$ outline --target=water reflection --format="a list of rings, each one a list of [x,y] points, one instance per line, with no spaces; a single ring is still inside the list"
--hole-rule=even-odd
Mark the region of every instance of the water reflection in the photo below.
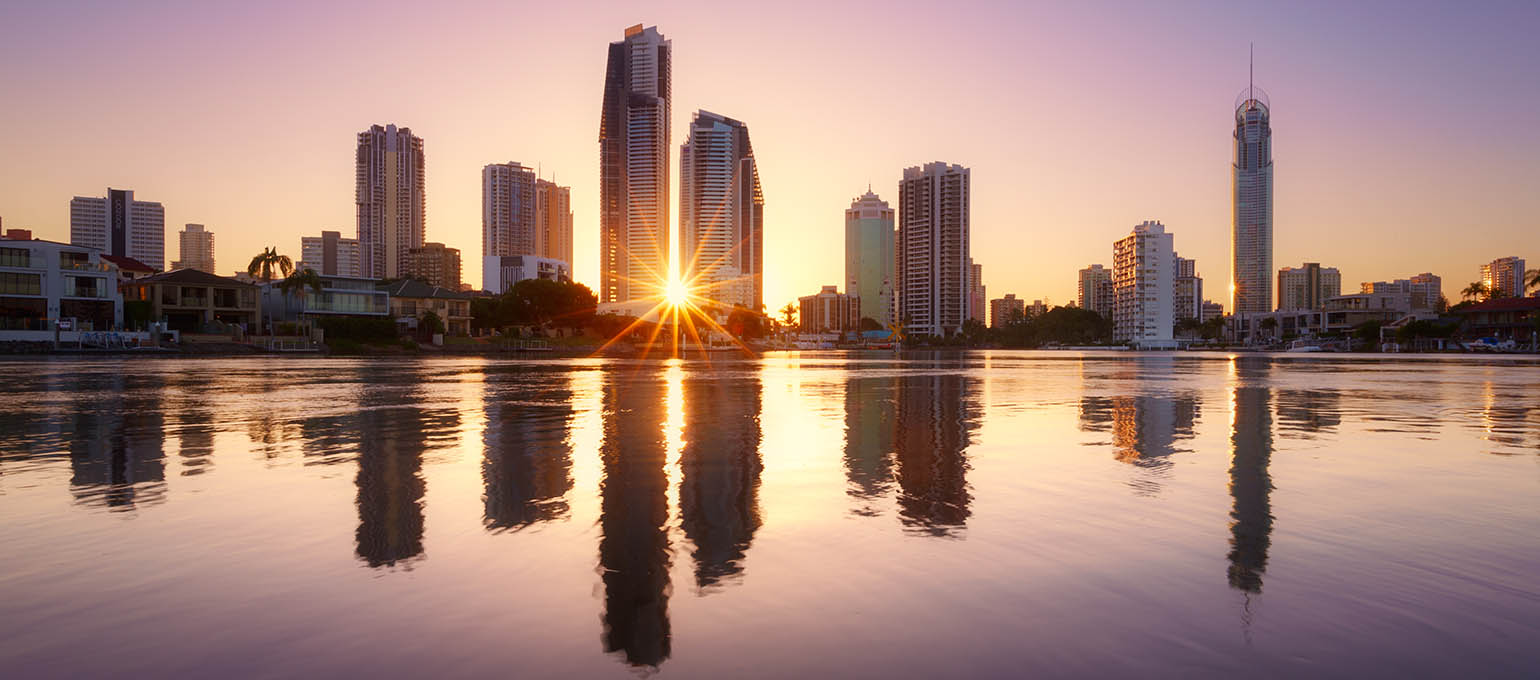
[[[604,430],[600,453],[602,460],[599,566],[604,586],[603,641],[605,652],[622,654],[629,665],[655,666],[668,658],[672,646],[667,605],[671,590],[669,570],[672,556],[666,526],[668,519],[665,429],[667,384],[655,374],[637,375],[617,370],[608,374],[603,390]]]
[[[897,381],[897,430],[895,440],[900,519],[908,529],[917,533],[941,537],[959,536],[969,516],[970,495],[966,475],[968,464],[965,453],[976,422],[978,407],[972,391],[977,381],[958,374],[906,375]]]
[[[682,381],[682,392],[687,425],[680,463],[682,471],[679,494],[683,534],[692,542],[697,586],[703,589],[741,574],[744,555],[761,523],[758,495],[762,465],[759,449],[760,439],[761,386],[757,371],[739,375],[721,375],[729,371],[703,367]]]
[[[1292,432],[1301,438],[1311,438],[1315,435],[1331,432],[1342,423],[1340,400],[1341,396],[1336,390],[1316,389],[1296,390],[1282,389],[1278,391],[1277,411],[1280,433]]]
[[[857,515],[874,516],[881,513],[872,503],[874,499],[884,496],[891,490],[893,481],[893,456],[898,425],[895,400],[897,391],[896,379],[887,377],[853,378],[845,382],[844,414],[845,430],[844,466],[847,480],[847,494],[862,504],[852,511]]]
[[[208,401],[198,396],[199,388],[208,382],[207,378],[190,372],[182,374],[176,379],[168,382],[167,391],[175,395],[177,407],[174,412],[173,421],[178,441],[178,452],[182,476],[196,476],[210,471],[213,461],[215,426],[215,418]]]
[[[115,511],[127,511],[165,500],[164,413],[159,402],[163,380],[158,376],[150,376],[97,375],[85,381],[89,386],[74,404],[67,431],[70,452],[71,490],[77,504],[99,506]]]
[[[1159,478],[1167,474],[1171,464],[1169,456],[1177,452],[1176,441],[1194,437],[1193,429],[1199,413],[1199,399],[1189,395],[1175,398],[1164,396],[1118,396],[1111,399],[1112,441],[1115,459],[1143,469],[1146,475],[1129,483],[1137,493],[1149,495],[1159,492]]]
[[[371,567],[408,566],[423,555],[424,512],[423,499],[427,487],[422,474],[423,457],[432,442],[441,445],[459,426],[459,413],[454,409],[424,407],[420,387],[429,377],[415,371],[402,372],[385,365],[370,365],[360,377],[366,386],[360,398],[357,426],[358,443],[357,502],[360,522],[356,532],[356,555]]]
[[[1234,360],[1232,396],[1232,454],[1229,486],[1232,502],[1228,581],[1231,587],[1250,593],[1261,593],[1274,519],[1271,513],[1270,495],[1273,488],[1268,468],[1273,448],[1270,407],[1270,391],[1267,382],[1272,365],[1267,358],[1241,357]]]
[[[567,495],[573,487],[571,447],[567,439],[573,396],[569,376],[542,372],[529,376],[522,372],[490,374],[484,386],[484,406],[486,425],[483,436],[485,451],[482,466],[484,489],[484,525],[491,530],[517,530],[537,523],[567,519],[570,511]]]

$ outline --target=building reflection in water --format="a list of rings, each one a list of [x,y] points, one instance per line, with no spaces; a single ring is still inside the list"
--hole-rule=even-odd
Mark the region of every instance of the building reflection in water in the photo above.
[[[1267,379],[1271,368],[1269,359],[1261,357],[1240,357],[1233,360],[1232,415],[1232,460],[1229,486],[1233,504],[1231,514],[1231,549],[1229,555],[1228,581],[1231,587],[1250,593],[1261,593],[1274,519],[1270,507],[1270,494],[1273,488],[1268,469],[1273,446],[1271,429],[1270,394]]]
[[[965,453],[979,410],[968,380],[958,374],[908,375],[898,379],[895,448],[900,494],[898,500],[900,519],[909,530],[928,535],[944,537],[959,535],[969,515],[970,496],[966,476],[968,465]]]
[[[1200,404],[1195,397],[1188,395],[1179,397],[1153,396],[1118,396],[1111,399],[1112,442],[1116,459],[1143,469],[1147,474],[1129,483],[1140,494],[1152,494],[1160,490],[1158,479],[1168,473],[1171,463],[1169,456],[1178,451],[1176,441],[1192,438]]]
[[[852,498],[865,503],[854,511],[858,515],[875,516],[880,512],[869,502],[886,494],[892,489],[895,440],[898,427],[895,398],[897,393],[896,379],[890,377],[870,378],[852,377],[845,382],[845,439],[844,464],[848,483],[847,492]]]
[[[603,643],[606,653],[622,653],[627,663],[638,666],[657,666],[670,656],[671,636],[667,606],[670,593],[671,550],[667,530],[668,514],[665,431],[668,391],[666,381],[645,372],[634,373],[618,368],[608,373],[603,391],[603,437],[600,450],[602,462],[599,568],[604,586]]]
[[[492,531],[517,530],[537,523],[567,519],[570,512],[567,495],[573,488],[571,447],[567,437],[572,411],[572,394],[569,375],[562,373],[528,374],[521,369],[511,372],[491,372],[484,385],[484,405],[486,425],[483,435],[485,450],[482,466],[484,489],[484,526]]]
[[[424,512],[423,499],[426,489],[422,471],[423,456],[431,444],[444,445],[458,428],[459,416],[454,409],[426,407],[419,385],[427,382],[426,377],[414,371],[402,372],[398,367],[370,366],[360,378],[365,386],[360,402],[357,419],[358,452],[357,497],[359,524],[356,533],[356,555],[371,567],[406,566],[423,555]]]
[[[80,396],[66,425],[71,457],[71,491],[77,503],[84,505],[100,505],[114,511],[130,511],[142,505],[163,502],[166,496],[164,447],[165,427],[161,399],[164,380],[156,375],[125,375],[120,372],[83,377],[76,391]],[[104,400],[103,394],[114,396]]]
[[[178,440],[178,451],[182,476],[192,476],[202,474],[210,470],[213,461],[215,416],[206,397],[207,392],[212,390],[209,377],[192,371],[180,375],[180,379],[171,382],[169,392],[179,396],[179,403],[174,415],[174,425]]]
[[[683,534],[692,542],[697,585],[703,589],[741,574],[744,556],[761,521],[758,496],[762,466],[760,452],[761,385],[757,372],[748,372],[744,378],[716,374],[729,369],[715,370],[708,365],[696,366],[682,384],[686,428],[680,458],[682,472],[679,496]]]
[[[1341,424],[1341,395],[1337,391],[1316,389],[1300,390],[1280,389],[1277,394],[1277,412],[1280,436],[1290,432],[1296,433],[1297,438],[1312,438],[1315,434],[1331,432]]]

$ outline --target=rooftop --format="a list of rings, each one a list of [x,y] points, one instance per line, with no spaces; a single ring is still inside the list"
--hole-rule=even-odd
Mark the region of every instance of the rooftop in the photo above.
[[[255,284],[247,283],[233,278],[215,275],[198,270],[185,268],[152,275],[138,279],[131,283],[135,285],[146,283],[170,283],[200,285],[213,285],[255,287]]]

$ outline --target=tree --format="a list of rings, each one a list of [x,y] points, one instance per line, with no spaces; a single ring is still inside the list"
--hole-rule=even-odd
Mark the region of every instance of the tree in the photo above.
[[[260,279],[265,283],[271,282],[275,278],[286,278],[293,274],[294,270],[293,263],[289,257],[277,253],[276,248],[270,247],[253,257],[246,272],[252,276]]]
[[[1483,281],[1475,281],[1461,291],[1462,297],[1469,300],[1479,300],[1489,298],[1490,292]]]
[[[743,306],[736,306],[729,312],[724,328],[732,335],[741,339],[753,339],[762,338],[765,334],[764,322],[762,316]]]
[[[323,283],[321,277],[312,269],[308,267],[293,273],[278,284],[278,288],[286,295],[295,294],[304,295],[304,290],[308,288],[319,294],[323,289]]]
[[[789,328],[795,325],[799,311],[793,303],[789,302],[780,310],[782,324],[786,327]]]
[[[436,312],[429,310],[419,320],[419,325],[426,335],[440,334],[446,330],[442,320]]]
[[[859,322],[859,328],[860,332],[877,331],[883,330],[883,326],[874,319],[870,317],[862,317]]]
[[[1540,289],[1540,269],[1530,269],[1525,274],[1524,290],[1527,291],[1536,289]]]

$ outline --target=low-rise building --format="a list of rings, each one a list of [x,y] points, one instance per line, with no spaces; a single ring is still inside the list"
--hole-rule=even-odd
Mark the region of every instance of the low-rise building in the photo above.
[[[501,294],[521,280],[540,279],[559,281],[570,281],[570,265],[565,261],[528,255],[516,255],[514,256],[487,256],[483,258],[483,289],[494,294]]]
[[[1407,279],[1397,279],[1392,281],[1362,282],[1360,293],[1383,294],[1395,293],[1408,295],[1413,308],[1424,309],[1437,309],[1443,297],[1441,285],[1441,278],[1430,273],[1422,273]]]
[[[118,273],[115,266],[101,257],[101,251],[91,248],[41,240],[0,239],[0,332],[0,340],[49,340],[56,325],[61,330],[102,331],[120,328],[123,320],[123,298],[118,286]]]
[[[1509,341],[1534,348],[1537,334],[1540,330],[1535,323],[1540,317],[1540,297],[1509,297],[1491,299],[1456,311],[1462,321],[1460,333],[1466,340],[1485,338],[1495,338],[1500,341]]]
[[[136,259],[124,256],[116,256],[103,253],[100,257],[116,266],[119,272],[119,280],[124,283],[156,274],[156,270],[150,266]]]
[[[149,302],[150,308],[149,319],[153,322],[165,323],[167,329],[188,333],[225,333],[230,325],[249,330],[255,329],[260,319],[260,312],[257,286],[194,269],[180,269],[131,280],[122,284],[124,300]]]
[[[420,320],[430,312],[435,313],[444,325],[446,335],[468,335],[470,331],[470,294],[435,286],[431,286],[418,281],[407,279],[380,286],[389,296],[390,315],[395,318],[399,327],[416,330]]]
[[[262,312],[268,321],[306,321],[330,317],[361,317],[386,318],[390,316],[389,293],[377,288],[378,280],[370,278],[318,275],[323,285],[319,293],[309,287],[286,291],[280,288],[280,282],[276,281],[262,285]]]
[[[799,332],[804,333],[841,333],[859,330],[861,316],[859,296],[839,293],[836,286],[822,286],[820,293],[799,298]]]

